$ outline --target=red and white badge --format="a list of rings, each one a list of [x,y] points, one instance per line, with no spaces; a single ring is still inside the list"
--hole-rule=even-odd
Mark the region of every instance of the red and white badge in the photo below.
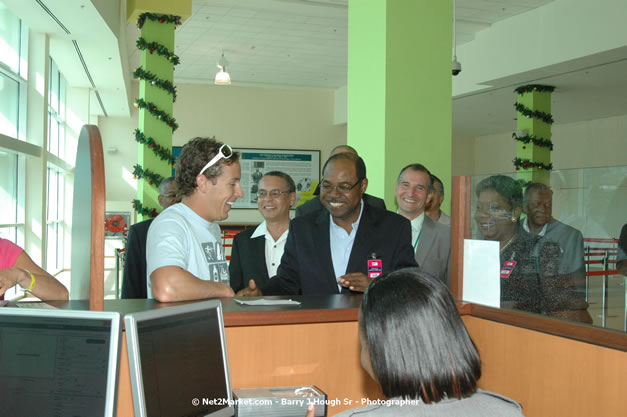
[[[367,269],[368,273],[368,278],[373,279],[381,275],[382,271],[382,261],[379,259],[370,259],[367,261],[368,265]]]
[[[505,279],[509,278],[513,271],[517,263],[518,262],[511,260],[507,260],[504,264],[500,271],[500,278]]]

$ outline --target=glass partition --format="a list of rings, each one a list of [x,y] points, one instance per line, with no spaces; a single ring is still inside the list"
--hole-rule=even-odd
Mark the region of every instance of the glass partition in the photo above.
[[[627,332],[626,277],[617,271],[617,262],[625,258],[625,248],[619,245],[621,230],[627,222],[627,166],[616,167],[554,170],[547,178],[546,171],[537,176],[545,181],[534,182],[534,173],[521,172],[471,177],[470,218],[470,234],[472,239],[498,241],[499,261],[500,297],[500,308],[520,310]],[[622,239],[627,237],[627,228]]]

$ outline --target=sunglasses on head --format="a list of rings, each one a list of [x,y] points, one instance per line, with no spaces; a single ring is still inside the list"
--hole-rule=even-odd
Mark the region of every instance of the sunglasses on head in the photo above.
[[[233,155],[233,151],[231,147],[227,144],[223,144],[219,149],[217,154],[202,168],[198,175],[202,174],[209,168],[218,162],[222,159],[228,159]]]

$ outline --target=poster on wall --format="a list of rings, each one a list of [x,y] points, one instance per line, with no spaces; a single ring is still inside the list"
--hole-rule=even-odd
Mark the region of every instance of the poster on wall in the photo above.
[[[107,211],[105,215],[105,238],[113,238],[122,239],[128,232],[130,225],[131,212],[121,212]]]
[[[297,195],[296,202],[300,203],[305,194],[310,195],[317,185],[319,180],[320,164],[320,150],[285,150],[263,149],[233,149],[240,152],[241,176],[241,185],[244,192],[244,197],[236,201],[232,208],[257,208],[259,182],[264,174],[271,171],[281,171],[291,176],[295,183]]]
[[[240,152],[241,178],[241,185],[244,192],[244,197],[236,201],[232,208],[249,208],[256,209],[257,207],[259,181],[266,172],[275,171],[282,171],[291,176],[295,183],[297,195],[295,207],[313,197],[313,192],[319,183],[320,163],[320,150],[284,150],[249,148],[233,148],[234,151]],[[181,146],[173,146],[173,155],[178,158],[181,151]],[[171,174],[175,176],[175,167]]]

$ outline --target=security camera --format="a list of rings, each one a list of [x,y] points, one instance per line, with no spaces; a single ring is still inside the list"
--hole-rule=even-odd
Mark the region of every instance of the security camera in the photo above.
[[[453,76],[457,76],[461,72],[462,68],[460,63],[455,56],[452,62],[452,74]]]

